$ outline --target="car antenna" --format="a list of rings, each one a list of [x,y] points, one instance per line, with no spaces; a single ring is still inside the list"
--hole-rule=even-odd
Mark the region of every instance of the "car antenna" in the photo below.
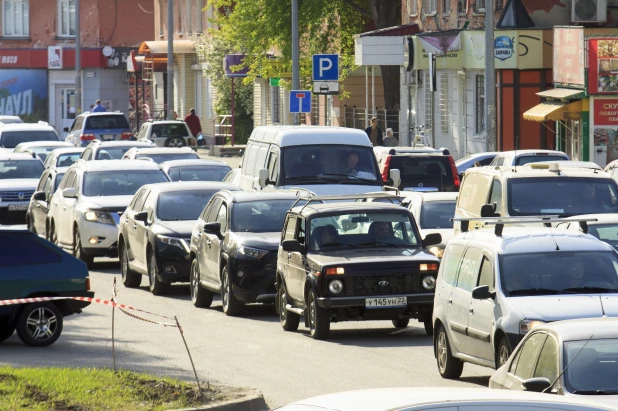
[[[542,391],[542,393],[544,393],[548,392],[564,374],[569,367],[576,359],[586,346],[592,339],[593,339],[594,335],[593,333],[589,338],[579,350],[577,353],[570,362],[566,365],[562,371],[547,388]]]
[[[556,251],[560,251],[559,245],[558,244],[554,236],[552,228],[551,223],[548,223],[550,231],[550,234],[556,246],[555,252]]]
[[[605,312],[603,303],[602,298],[601,294],[600,296],[599,294],[600,303],[602,310],[603,317],[606,317],[606,313]]]

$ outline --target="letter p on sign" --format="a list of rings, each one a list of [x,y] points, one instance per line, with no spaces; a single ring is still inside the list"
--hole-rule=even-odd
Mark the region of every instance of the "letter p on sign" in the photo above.
[[[312,81],[339,81],[339,55],[335,54],[317,54],[313,55],[312,66]]]

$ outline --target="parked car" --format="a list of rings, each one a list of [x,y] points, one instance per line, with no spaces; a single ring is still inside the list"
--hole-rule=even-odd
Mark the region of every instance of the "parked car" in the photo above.
[[[235,168],[237,169],[231,169],[226,175],[223,179],[222,182],[229,183],[236,185],[240,187],[241,169],[239,168]]]
[[[123,155],[122,160],[149,159],[158,164],[167,161],[193,159],[200,159],[199,155],[189,147],[174,148],[170,147],[164,148],[151,148],[135,147],[130,149]]]
[[[85,149],[83,148],[69,147],[71,148],[57,148],[50,152],[47,156],[44,162],[45,168],[62,167],[68,167],[75,163],[78,160]]]
[[[21,230],[0,230],[0,300],[5,300],[36,297],[94,297],[94,293],[90,291],[90,283],[86,266],[61,250],[30,232]],[[16,329],[19,337],[24,343],[33,346],[47,346],[53,344],[60,336],[63,329],[63,317],[80,312],[91,302],[66,299],[62,300],[6,306],[0,307],[0,342],[10,338]]]
[[[493,160],[499,153],[497,152],[482,152],[469,155],[455,162],[460,179],[463,177],[463,173],[469,168],[474,167],[477,162],[481,166],[486,166],[490,165]]]
[[[586,398],[618,408],[618,318],[589,318],[554,322],[537,326],[523,339],[507,362],[492,375],[489,384],[490,388],[494,388],[519,391],[534,391],[567,396]]]
[[[120,160],[129,149],[134,148],[143,148],[154,147],[153,143],[148,141],[127,141],[105,142],[99,140],[95,140],[85,148],[80,158],[86,161],[99,160]]]
[[[453,222],[450,220],[454,218],[456,202],[458,194],[457,192],[405,192],[406,197],[404,202],[412,213],[418,225],[421,237],[425,238],[428,234],[437,233],[441,235],[442,242],[429,248],[429,251],[439,258],[442,258],[444,250],[447,244],[453,236]]]
[[[32,142],[24,142],[17,145],[14,150],[15,153],[26,153],[37,156],[41,159],[44,163],[49,153],[56,149],[66,147],[73,147],[69,143],[58,141],[51,141],[47,142],[43,141],[36,141]]]
[[[189,255],[192,230],[210,198],[219,190],[239,190],[234,185],[216,182],[181,182],[173,184],[163,183],[145,185],[137,192],[120,220],[118,239],[123,284],[128,287],[139,287],[143,275],[148,276],[150,291],[157,296],[168,292],[170,284],[176,282],[189,282],[191,260]]]
[[[77,147],[85,147],[94,140],[107,141],[112,141],[129,140],[133,138],[132,132],[128,122],[124,114],[119,111],[114,112],[85,112],[77,116],[70,128],[65,126],[64,131],[68,133],[66,140]]]
[[[32,195],[26,213],[26,223],[28,230],[45,238],[48,238],[48,218],[47,216],[49,211],[51,198],[58,188],[64,175],[69,167],[51,167],[44,170],[39,181],[36,190]]]
[[[232,170],[225,162],[201,159],[190,159],[188,160],[173,160],[160,163],[161,168],[168,174],[173,181],[222,181],[227,174]]]
[[[352,391],[328,394],[295,402],[275,410],[280,411],[459,411],[587,411],[608,410],[615,409],[597,403],[575,399],[559,397],[536,393],[527,393],[502,390],[492,390],[485,388],[449,388],[422,387],[417,388],[387,388]]]
[[[19,116],[7,115],[1,115],[0,118],[0,123],[9,124],[16,124],[23,123],[23,121]]]
[[[192,261],[190,283],[191,297],[194,305],[198,307],[210,307],[214,294],[221,294],[224,313],[231,316],[239,314],[245,305],[256,302],[273,303],[275,296],[275,273],[277,262],[277,249],[285,215],[297,198],[295,193],[285,192],[245,192],[224,190],[214,195],[201,215],[191,237],[190,257]]]
[[[303,197],[307,204],[293,208],[288,214],[281,234],[277,262],[277,310],[284,331],[296,331],[302,315],[313,339],[326,339],[332,322],[363,320],[390,320],[396,328],[405,328],[412,317],[424,323],[427,333],[432,334],[431,319],[435,282],[440,260],[423,248],[442,242],[438,233],[421,239],[414,218],[408,209],[397,205],[374,202],[354,202],[356,196]],[[328,201],[322,204],[317,201]]]
[[[49,237],[52,242],[70,251],[91,268],[95,257],[114,257],[118,255],[117,243],[120,218],[136,193],[143,185],[169,181],[168,177],[156,164],[146,161],[131,162],[115,160],[108,161],[79,161],[68,169],[57,191],[52,195],[48,217]]]
[[[614,160],[605,166],[604,171],[609,174],[614,180],[618,180],[618,160]]]
[[[40,177],[44,170],[43,164],[39,158],[35,158],[26,154],[4,154],[0,153],[0,224],[24,224],[27,211],[30,199],[36,188]]]
[[[567,319],[618,316],[618,255],[613,248],[589,235],[572,231],[525,225],[523,219],[505,219],[495,223],[495,230],[482,229],[463,232],[451,240],[446,248],[437,282],[433,318],[435,331],[434,347],[439,373],[445,378],[457,378],[461,375],[464,361],[496,369],[504,365],[519,342],[534,327],[543,323]],[[543,224],[552,224],[557,219],[543,218]]]
[[[61,141],[56,132],[55,129],[45,122],[41,122],[36,124],[24,123],[20,124],[16,123],[12,124],[0,124],[0,148],[14,149],[19,144],[24,142],[45,141],[50,141],[57,142]]]
[[[498,153],[489,166],[522,166],[531,163],[545,161],[552,161],[550,162],[570,160],[569,156],[563,152],[554,150],[546,150],[535,149],[531,150],[515,150]]]
[[[185,122],[181,120],[150,120],[143,123],[137,136],[137,140],[149,140],[159,147],[184,147],[186,146],[196,148],[197,144],[196,136],[193,136],[189,128]]]
[[[618,249],[618,214],[590,214],[588,215],[580,215],[575,217],[562,219],[560,223],[554,224],[557,228],[573,230],[580,232],[584,232],[584,231],[602,241],[607,243],[616,249]],[[583,227],[578,221],[583,218],[589,219]]]

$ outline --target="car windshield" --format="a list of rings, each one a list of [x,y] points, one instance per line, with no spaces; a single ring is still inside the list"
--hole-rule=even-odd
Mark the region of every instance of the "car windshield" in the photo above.
[[[406,211],[391,211],[387,212],[370,212],[338,214],[312,218],[310,222],[310,249],[314,251],[323,251],[343,248],[402,247],[415,247],[419,245],[418,236],[414,230],[410,214]]]
[[[613,179],[609,178],[559,177],[555,176],[544,178],[513,178],[509,180],[507,187],[509,216],[529,216],[546,214],[550,215],[569,216],[589,214],[614,213],[618,212],[618,187]]]
[[[62,154],[58,155],[58,157],[56,161],[56,165],[59,167],[68,167],[75,163],[80,157],[81,153],[68,153],[66,154]]]
[[[232,169],[228,166],[223,165],[221,166],[196,166],[172,167],[168,170],[168,174],[173,181],[222,181],[227,174]]]
[[[508,297],[543,294],[557,294],[611,292],[618,292],[618,257],[614,252],[602,251],[554,251],[545,253],[506,254],[500,257],[501,282],[503,291]]]
[[[389,169],[400,169],[401,183],[399,188],[406,190],[423,189],[432,188],[444,192],[455,192],[459,190],[455,185],[453,173],[450,162],[449,156],[391,156]]]
[[[165,161],[179,160],[188,159],[198,159],[199,155],[196,153],[166,153],[164,154],[137,154],[135,158],[148,158],[152,159],[155,163],[159,164]]]
[[[531,155],[527,156],[525,155],[518,157],[515,161],[515,165],[519,166],[532,163],[542,162],[546,162],[551,161],[551,162],[560,161],[564,161],[569,160],[563,156],[557,155]]]
[[[322,145],[301,145],[284,147],[282,151],[284,176],[280,176],[280,185],[293,184],[360,184],[383,185],[383,182],[376,169],[375,155],[370,147],[347,145],[337,145],[326,144]]]
[[[40,178],[44,170],[43,164],[38,160],[8,160],[4,161],[0,161],[0,179],[27,179],[29,178],[36,179]]]
[[[124,170],[120,171],[105,171],[87,172],[84,177],[83,192],[84,196],[115,196],[134,195],[141,186],[148,184],[159,183],[168,181],[165,174],[160,170]]]
[[[105,115],[103,116],[91,116],[87,118],[86,122],[85,129],[90,130],[120,129],[128,129],[130,128],[126,118],[122,115]]]
[[[219,189],[213,189],[209,190],[179,191],[161,193],[158,198],[157,215],[160,220],[170,221],[191,220],[197,220],[200,214],[208,202]]]
[[[572,393],[583,395],[605,395],[618,394],[618,339],[613,338],[597,339],[564,342],[564,364],[568,364],[564,377],[567,390]],[[599,323],[599,327],[604,326]]]
[[[421,214],[420,228],[425,229],[440,229],[453,228],[453,222],[449,220],[454,217],[456,203],[455,199],[450,201],[438,201],[424,202],[422,207]]]
[[[289,199],[280,199],[278,200],[259,200],[235,203],[232,209],[232,220],[231,224],[233,232],[281,232],[286,214],[296,200]]]
[[[43,130],[39,131],[35,130],[25,130],[21,131],[2,132],[0,139],[0,147],[7,148],[15,148],[19,144],[24,142],[43,141],[59,141],[59,139],[55,132]]]
[[[120,147],[101,147],[96,153],[95,160],[112,160],[121,159],[124,155],[131,147],[129,146],[122,146]]]

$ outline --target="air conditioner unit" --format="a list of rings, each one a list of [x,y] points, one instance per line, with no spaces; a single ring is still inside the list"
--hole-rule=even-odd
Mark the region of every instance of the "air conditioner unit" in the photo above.
[[[607,0],[571,0],[572,7],[571,14],[571,22],[578,23],[588,23],[607,22]]]

